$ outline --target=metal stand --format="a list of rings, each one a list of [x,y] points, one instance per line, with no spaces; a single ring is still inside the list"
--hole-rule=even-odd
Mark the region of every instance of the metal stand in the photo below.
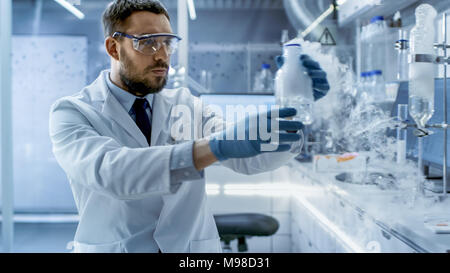
[[[447,65],[450,65],[450,57],[447,56],[447,48],[450,48],[450,46],[447,42],[447,13],[443,13],[443,35],[444,39],[442,44],[434,44],[435,48],[439,48],[443,50],[444,54],[443,56],[438,56],[426,54],[414,54],[409,56],[409,62],[423,62],[444,65],[444,78],[443,101],[443,124],[435,124],[427,125],[426,128],[444,129],[444,138],[443,145],[444,152],[443,161],[443,192],[440,196],[441,201],[447,197],[447,130],[449,126],[447,119]],[[420,138],[424,136],[429,135],[428,131],[422,129],[418,129],[415,133],[416,136]],[[414,124],[404,124],[404,128],[409,127],[418,127]],[[420,150],[419,153],[419,168],[422,161],[422,155]]]
[[[442,47],[444,55],[444,58],[446,58],[446,63],[444,63],[444,83],[443,99],[444,115],[443,124],[447,124],[447,64],[450,64],[450,58],[447,57],[447,48],[450,47],[447,43],[447,13],[443,13],[443,40]],[[445,199],[447,196],[447,126],[444,129],[444,142],[443,149],[444,147],[443,166],[443,194],[442,199]]]

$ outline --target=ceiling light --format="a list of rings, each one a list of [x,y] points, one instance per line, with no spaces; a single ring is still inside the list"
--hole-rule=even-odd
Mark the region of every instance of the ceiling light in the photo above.
[[[70,12],[76,16],[77,18],[81,20],[84,19],[85,15],[82,12],[67,1],[65,0],[53,0],[65,8]]]
[[[191,20],[195,20],[196,18],[196,12],[194,2],[194,0],[187,0],[188,7],[190,18]]]

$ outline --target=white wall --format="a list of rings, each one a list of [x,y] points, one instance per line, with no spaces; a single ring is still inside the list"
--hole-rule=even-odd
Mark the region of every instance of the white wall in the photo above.
[[[83,36],[65,36],[61,35],[47,36],[15,35],[12,41],[12,83],[13,101],[12,106],[13,114],[14,163],[15,207],[16,211],[40,212],[45,211],[76,211],[75,205],[69,184],[65,174],[59,166],[53,156],[48,127],[50,106],[59,98],[79,91],[86,85],[87,71],[87,38]]]

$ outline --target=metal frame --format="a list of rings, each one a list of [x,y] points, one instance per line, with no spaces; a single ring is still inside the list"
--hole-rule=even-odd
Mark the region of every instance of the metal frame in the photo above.
[[[185,75],[188,75],[189,71],[189,56],[188,58],[189,50],[189,26],[188,9],[186,0],[177,0],[177,31],[180,37],[184,37],[179,43],[179,48],[177,53],[178,55],[178,67],[185,67]],[[182,86],[186,87],[187,85],[184,81]]]
[[[14,196],[13,173],[13,150],[12,127],[12,77],[11,60],[12,26],[12,0],[1,0],[0,3],[0,89],[0,127],[1,151],[1,175],[2,199],[2,243],[4,252],[11,252],[13,247],[14,225]]]

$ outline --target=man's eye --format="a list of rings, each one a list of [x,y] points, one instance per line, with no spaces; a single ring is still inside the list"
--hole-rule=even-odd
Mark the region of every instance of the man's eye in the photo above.
[[[144,45],[148,45],[151,46],[155,44],[154,40],[152,39],[147,39],[149,40],[144,40]]]
[[[173,43],[172,39],[168,39],[163,42],[168,46],[171,46]]]

